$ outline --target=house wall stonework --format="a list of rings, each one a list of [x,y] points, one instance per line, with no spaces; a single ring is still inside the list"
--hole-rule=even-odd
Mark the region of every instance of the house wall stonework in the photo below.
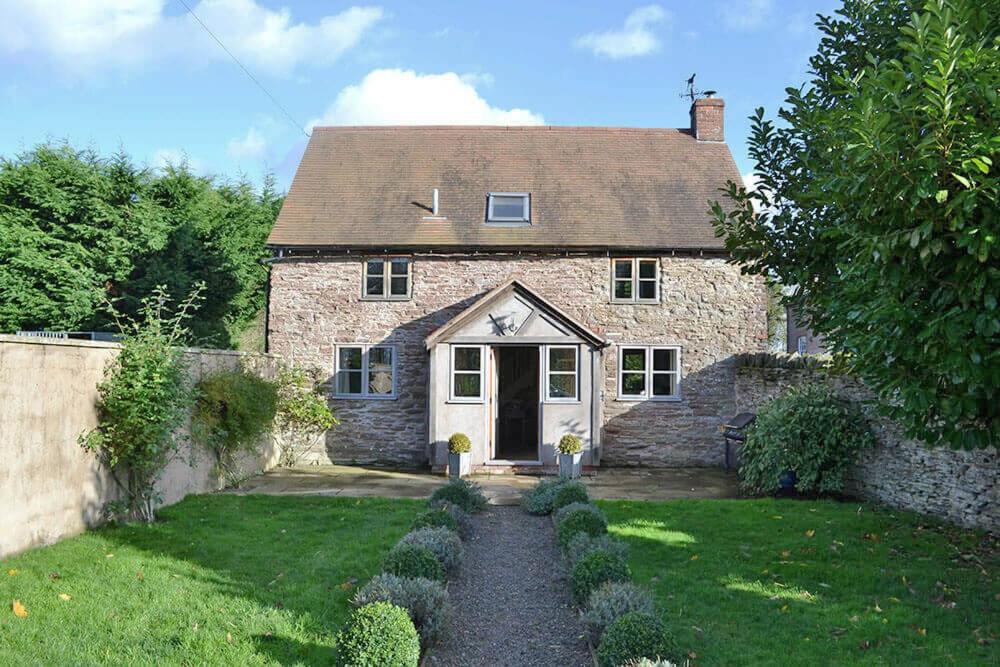
[[[733,356],[742,352],[763,350],[766,342],[765,293],[762,283],[719,257],[660,256],[660,304],[610,304],[610,261],[605,255],[415,255],[412,260],[412,300],[391,302],[361,300],[362,256],[280,260],[272,266],[269,317],[269,351],[296,362],[318,366],[332,375],[335,343],[383,343],[397,346],[397,398],[393,400],[332,399],[340,424],[328,433],[327,454],[334,461],[421,465],[428,461],[427,420],[428,358],[424,338],[508,278],[516,278],[585,326],[615,342],[604,353],[605,384],[603,388],[603,465],[685,466],[722,464],[723,451],[717,425],[735,411]],[[676,402],[629,402],[617,400],[617,343],[682,345],[682,397]]]

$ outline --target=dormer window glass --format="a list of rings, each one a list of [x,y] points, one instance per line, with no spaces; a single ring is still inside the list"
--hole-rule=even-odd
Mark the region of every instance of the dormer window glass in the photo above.
[[[530,193],[507,193],[489,193],[487,204],[487,223],[505,223],[530,224]]]

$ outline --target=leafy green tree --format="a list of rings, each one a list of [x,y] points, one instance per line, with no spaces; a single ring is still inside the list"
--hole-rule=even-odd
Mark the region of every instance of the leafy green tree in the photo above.
[[[190,343],[230,348],[263,307],[267,270],[259,261],[266,256],[265,241],[283,200],[269,176],[259,191],[244,179],[232,184],[194,175],[185,163],[159,171],[137,168],[122,151],[106,160],[91,151],[77,151],[66,145],[43,144],[11,160],[0,161],[0,332],[21,329],[110,329],[114,324],[100,305],[106,298],[114,301],[117,314],[135,318],[140,313],[142,300],[160,285],[173,294],[189,293],[199,281],[211,285],[197,319],[190,323]]]
[[[1000,147],[1000,0],[947,0],[878,2],[846,0],[837,17],[820,17],[821,43],[811,62],[812,80],[800,89],[788,89],[779,124],[765,118],[762,108],[754,114],[749,145],[759,183],[754,193],[730,182],[726,195],[736,205],[731,212],[713,204],[715,222],[733,256],[748,272],[771,276],[798,289],[787,300],[881,397],[884,409],[924,442],[963,448],[995,446],[1000,442],[1000,214],[996,160]]]

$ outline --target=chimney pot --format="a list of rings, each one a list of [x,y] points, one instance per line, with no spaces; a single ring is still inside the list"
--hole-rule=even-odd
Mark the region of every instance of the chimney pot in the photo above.
[[[692,133],[698,141],[724,142],[724,100],[720,98],[702,98],[694,101],[690,109],[691,125]]]

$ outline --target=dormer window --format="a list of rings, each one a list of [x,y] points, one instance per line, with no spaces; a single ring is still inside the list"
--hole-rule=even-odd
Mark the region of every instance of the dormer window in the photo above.
[[[519,193],[499,192],[489,194],[487,204],[487,223],[495,223],[530,224],[530,193]]]

